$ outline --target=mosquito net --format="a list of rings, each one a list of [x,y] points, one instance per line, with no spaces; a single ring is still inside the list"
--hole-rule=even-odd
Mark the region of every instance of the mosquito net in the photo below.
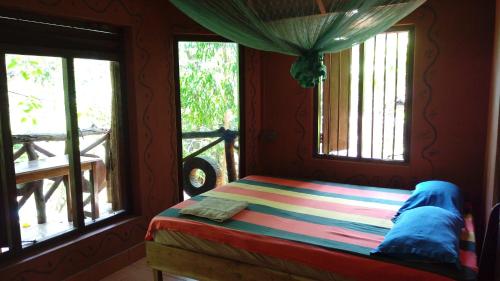
[[[323,54],[329,52],[337,52],[350,47],[386,30],[426,1],[424,0],[170,0],[174,5],[197,22],[208,29],[230,40],[251,48],[297,56],[299,57],[293,64],[290,71],[293,78],[297,80],[302,87],[314,87],[326,74],[326,69],[322,62]]]

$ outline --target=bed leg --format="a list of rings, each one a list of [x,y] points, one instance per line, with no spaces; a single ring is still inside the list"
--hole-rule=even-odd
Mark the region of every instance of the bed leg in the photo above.
[[[162,271],[154,269],[153,270],[154,281],[163,281],[163,278]]]

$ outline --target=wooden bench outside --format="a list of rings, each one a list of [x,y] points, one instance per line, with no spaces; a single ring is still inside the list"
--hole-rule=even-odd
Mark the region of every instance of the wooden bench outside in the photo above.
[[[54,191],[50,189],[47,195],[43,195],[43,179],[50,179],[54,180],[58,179],[64,181],[66,188],[68,215],[68,219],[72,221],[71,212],[71,194],[69,184],[69,164],[68,155],[57,156],[21,162],[15,164],[16,178],[16,184],[18,184],[18,196],[34,194],[37,209],[38,223],[40,224],[46,222],[45,204],[47,200]],[[102,175],[98,177],[98,173],[102,174],[101,170],[106,168],[101,158],[85,157],[81,156],[81,171],[90,171],[90,183],[87,190],[90,194],[91,214],[92,219],[97,219],[99,216],[98,195],[102,179]]]

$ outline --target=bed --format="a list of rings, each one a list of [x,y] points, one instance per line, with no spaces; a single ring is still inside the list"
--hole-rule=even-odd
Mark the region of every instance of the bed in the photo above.
[[[475,280],[477,270],[473,224],[471,215],[465,215],[465,226],[462,231],[460,250],[461,269],[432,263],[405,262],[393,259],[370,256],[370,251],[378,245],[392,226],[391,219],[412,191],[340,184],[328,182],[287,179],[262,176],[249,176],[240,180],[220,187],[180,203],[159,214],[151,221],[146,237],[147,260],[154,272],[155,280],[161,280],[162,272],[203,280],[390,280]],[[219,223],[201,218],[179,214],[179,209],[193,204],[206,197],[223,198],[249,202],[249,207],[224,223]]]

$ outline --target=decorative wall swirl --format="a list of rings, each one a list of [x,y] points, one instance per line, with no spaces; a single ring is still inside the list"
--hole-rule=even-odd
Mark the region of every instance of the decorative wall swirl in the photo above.
[[[438,137],[438,132],[436,127],[431,120],[429,111],[432,100],[433,89],[430,81],[431,77],[431,71],[436,62],[438,58],[440,53],[440,49],[438,44],[434,36],[434,30],[436,25],[437,19],[437,15],[435,11],[429,3],[426,3],[423,7],[431,16],[431,22],[430,26],[427,30],[427,36],[428,40],[432,43],[433,49],[426,52],[430,61],[425,70],[423,77],[423,81],[426,87],[426,91],[422,94],[426,94],[426,100],[424,108],[422,112],[422,116],[425,121],[428,125],[431,131],[430,141],[425,145],[421,152],[421,158],[428,162],[431,168],[431,178],[433,178],[435,174],[435,168],[432,159],[432,151],[431,149],[436,142]]]
[[[176,127],[177,122],[173,122],[179,117],[176,114],[175,95],[177,95],[173,80],[174,78],[172,67],[172,64],[167,63],[167,78],[168,84],[167,93],[170,93],[170,95],[167,99],[170,110],[168,110],[169,120],[173,120],[168,124],[175,124],[174,126],[170,125],[168,129],[170,142],[170,150],[172,154],[172,159],[175,159],[175,163],[179,161],[177,153],[177,136],[176,132],[181,129]],[[178,203],[180,196],[180,190],[178,182],[178,176],[177,165],[172,165],[172,169],[170,171],[170,181],[174,189],[174,193],[171,199],[171,205]],[[170,36],[166,41],[166,49],[168,54],[173,58],[173,46],[174,42]]]
[[[306,106],[308,99],[310,94],[312,94],[310,90],[302,89],[296,94],[302,99],[294,114],[295,124],[296,136],[299,141],[297,144],[295,154],[296,152],[296,158],[292,164],[294,169],[289,169],[292,171],[299,171],[303,170],[305,157],[307,149],[305,141],[306,135],[306,127],[304,123],[306,116],[307,111]]]

